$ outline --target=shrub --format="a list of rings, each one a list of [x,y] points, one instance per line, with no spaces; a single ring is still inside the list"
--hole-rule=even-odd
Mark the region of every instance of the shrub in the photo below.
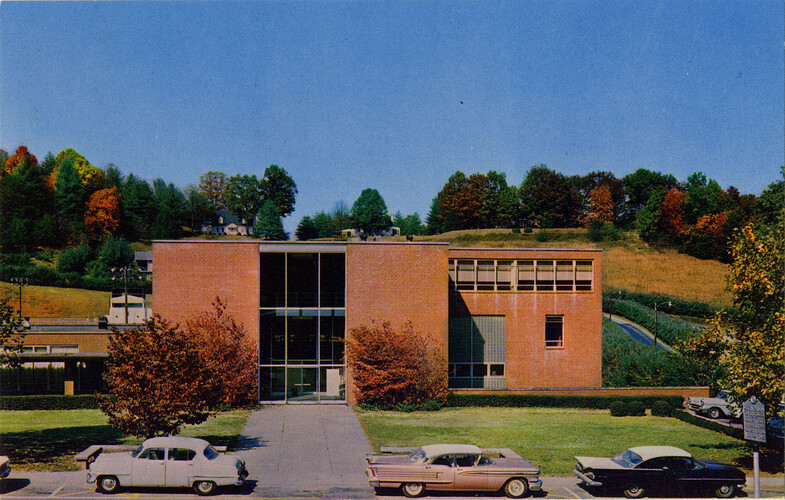
[[[88,245],[82,244],[77,247],[67,249],[62,252],[57,260],[56,268],[59,273],[67,273],[71,272],[79,274],[79,275],[84,274],[87,264],[92,258],[92,252]]]
[[[524,230],[524,234],[529,234],[533,233],[533,228],[529,227],[525,227]]]
[[[545,242],[549,240],[550,239],[550,235],[547,231],[543,230],[541,230],[536,233],[535,237],[536,241],[541,242]]]
[[[653,416],[664,417],[670,417],[673,409],[671,405],[666,401],[657,401],[652,405],[651,412]]]
[[[634,400],[630,400],[628,401],[619,401],[615,402],[610,405],[610,412],[612,416],[645,416],[646,405],[640,401]]]
[[[364,325],[350,330],[346,343],[347,362],[352,368],[358,403],[376,404],[382,407],[403,403],[415,405],[429,399],[442,400],[447,394],[447,363],[437,350],[431,348],[426,340],[407,323],[402,330],[394,330],[388,321],[368,327]]]
[[[717,422],[698,417],[684,410],[675,407],[672,411],[671,416],[687,423],[711,430],[717,432],[719,432],[737,439],[744,439],[744,430],[724,425]]]
[[[520,234],[520,228],[516,227],[514,228],[512,228],[512,233],[515,234]]]

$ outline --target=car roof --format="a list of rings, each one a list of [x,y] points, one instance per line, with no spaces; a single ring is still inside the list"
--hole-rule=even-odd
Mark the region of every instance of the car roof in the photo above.
[[[478,447],[474,445],[460,444],[433,444],[431,445],[426,445],[421,447],[421,449],[429,458],[441,455],[454,453],[461,454],[482,454],[482,450]]]
[[[165,437],[156,437],[145,440],[143,444],[144,448],[153,447],[186,448],[197,450],[202,450],[210,444],[203,439],[179,436],[167,436]]]
[[[652,458],[663,457],[691,457],[690,453],[677,447],[667,446],[642,446],[630,448],[631,451],[639,455],[644,461]]]

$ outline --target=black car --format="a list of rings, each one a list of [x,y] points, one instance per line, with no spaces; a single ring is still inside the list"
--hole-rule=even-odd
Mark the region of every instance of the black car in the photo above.
[[[667,446],[643,446],[628,449],[611,458],[585,457],[576,457],[578,462],[573,473],[587,485],[610,490],[621,491],[628,498],[640,498],[650,491],[655,491],[672,496],[683,496],[689,493],[711,493],[721,498],[730,498],[747,483],[745,474],[736,467],[715,462],[697,460],[689,453],[679,448]]]

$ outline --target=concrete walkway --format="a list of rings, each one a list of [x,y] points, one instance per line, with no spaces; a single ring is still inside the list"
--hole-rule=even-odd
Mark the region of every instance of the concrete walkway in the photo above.
[[[375,496],[364,475],[365,455],[372,452],[364,433],[351,408],[345,405],[275,405],[263,407],[252,413],[247,422],[235,452],[246,461],[250,483],[254,489],[253,496],[274,497],[314,497],[371,498]]]

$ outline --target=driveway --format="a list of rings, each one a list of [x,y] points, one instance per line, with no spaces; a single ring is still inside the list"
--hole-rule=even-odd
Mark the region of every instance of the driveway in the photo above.
[[[365,455],[372,451],[363,431],[350,407],[345,405],[289,405],[265,406],[252,413],[247,422],[235,452],[245,460],[250,473],[249,480],[254,486],[254,496],[261,494],[267,497],[314,497],[371,498],[375,496],[364,475]]]

